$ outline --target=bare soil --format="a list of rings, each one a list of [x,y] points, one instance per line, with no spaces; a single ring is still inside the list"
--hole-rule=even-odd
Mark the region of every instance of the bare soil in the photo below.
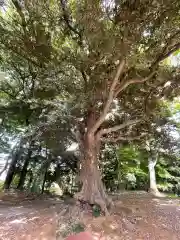
[[[44,197],[39,197],[31,195],[27,195],[26,193],[22,193],[7,193],[5,194],[1,193],[0,198],[0,240],[52,240],[56,239],[57,215],[56,213],[62,204],[61,201]]]
[[[65,229],[69,228],[70,224],[77,222],[80,222],[87,227],[85,227],[85,231],[91,233],[94,240],[164,240],[176,240],[180,239],[180,200],[176,199],[164,198],[157,198],[145,192],[125,192],[124,194],[116,195],[112,196],[114,204],[110,216],[106,217],[102,216],[96,218],[92,217],[92,213],[85,210],[79,210],[80,208],[76,206],[72,207],[67,211],[63,210],[59,215],[59,220],[58,227],[59,233],[57,239],[59,240],[63,239],[61,233]]]
[[[147,240],[176,240],[180,239],[180,199],[156,198],[146,193],[136,192],[126,193],[112,196],[114,204],[110,216],[106,217],[100,216],[96,218],[92,216],[91,208],[85,208],[81,206],[74,205],[73,201],[65,202],[57,199],[42,197],[38,198],[21,194],[12,195],[12,194],[0,195],[0,240],[56,240],[65,239],[65,235],[68,236],[74,234],[68,230],[76,223],[81,223],[84,227],[84,231],[92,233],[93,239],[106,240]]]

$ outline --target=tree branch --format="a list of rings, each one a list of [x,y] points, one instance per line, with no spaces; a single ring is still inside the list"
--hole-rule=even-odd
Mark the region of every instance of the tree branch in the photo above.
[[[17,49],[19,48],[15,48],[14,45],[7,44],[5,41],[1,42],[1,44],[5,46],[5,50],[9,49],[7,50],[11,51],[21,57],[30,62],[35,66],[39,68],[42,68],[41,64],[40,64],[36,61],[22,53]]]
[[[143,83],[149,80],[153,77],[156,72],[157,71],[154,71],[150,73],[148,77],[140,79],[137,78],[136,80],[136,78],[127,80],[128,81],[122,82],[122,83],[116,91],[115,93],[115,97],[117,97],[118,94],[124,90],[130,85],[136,83]]]
[[[99,132],[100,136],[105,135],[103,134],[108,134],[112,132],[116,132],[117,131],[125,128],[126,127],[134,125],[143,121],[143,119],[135,119],[133,120],[129,120],[124,123],[123,123],[120,125],[115,126],[110,128],[100,130]]]
[[[64,22],[65,22],[70,31],[77,35],[78,35],[79,40],[79,44],[82,45],[82,37],[80,31],[79,31],[74,27],[73,27],[69,18],[69,16],[68,12],[66,8],[66,4],[64,0],[60,0],[61,7],[62,9]]]
[[[109,110],[114,98],[115,90],[117,84],[119,80],[119,78],[123,71],[125,63],[125,60],[122,60],[121,63],[120,63],[115,76],[113,80],[112,84],[110,88],[108,97],[102,112],[99,118],[93,127],[92,126],[91,133],[93,133],[94,134],[104,121],[107,114]]]
[[[84,72],[82,68],[81,70],[81,73],[84,80],[84,87],[85,93],[87,91],[87,87],[88,83],[87,77],[85,71]]]
[[[156,59],[153,63],[151,67],[151,68],[155,67],[158,63],[166,59],[167,58],[173,53],[180,48],[180,43],[177,43],[170,47],[172,48],[168,51],[166,50],[169,48],[172,41],[172,40],[180,34],[180,30],[179,29],[176,33],[169,37],[169,39],[167,39],[166,44],[163,48],[161,53],[158,55]]]
[[[114,143],[118,141],[129,141],[138,140],[142,138],[142,137],[146,135],[147,134],[140,134],[142,135],[132,137],[130,136],[119,136],[116,138],[109,138],[111,139],[106,138],[102,138],[100,139],[104,142],[110,142]]]
[[[170,56],[172,54],[179,49],[180,49],[180,43],[176,43],[178,44],[175,44],[171,50],[170,50],[160,58],[159,62],[164,60]]]
[[[12,2],[14,5],[16,9],[16,10],[20,17],[22,22],[22,25],[23,29],[25,35],[26,33],[26,22],[25,17],[23,13],[22,9],[18,1],[16,0],[12,0]]]

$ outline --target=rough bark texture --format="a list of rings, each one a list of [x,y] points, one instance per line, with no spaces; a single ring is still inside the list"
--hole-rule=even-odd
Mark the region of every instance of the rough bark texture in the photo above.
[[[80,182],[82,183],[82,187],[81,192],[76,195],[77,199],[82,201],[87,202],[90,204],[96,204],[100,206],[102,211],[107,215],[108,213],[107,206],[109,206],[111,202],[110,201],[106,193],[101,179],[101,175],[100,171],[98,167],[98,158],[100,143],[101,142],[97,140],[95,136],[93,136],[86,134],[84,141],[84,147],[83,154],[84,158],[81,162],[80,173]]]

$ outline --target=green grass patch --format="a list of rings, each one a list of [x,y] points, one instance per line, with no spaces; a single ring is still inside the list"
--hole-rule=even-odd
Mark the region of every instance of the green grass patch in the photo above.
[[[179,196],[175,194],[170,193],[166,195],[170,198],[171,198],[175,199],[180,198]]]
[[[99,217],[101,214],[101,209],[98,205],[94,205],[92,211],[93,216],[95,217]]]

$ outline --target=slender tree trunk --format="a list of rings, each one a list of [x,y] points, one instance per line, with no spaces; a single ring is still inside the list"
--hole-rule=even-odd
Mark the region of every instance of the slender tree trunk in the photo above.
[[[43,194],[46,180],[47,176],[48,169],[51,161],[51,155],[49,155],[48,156],[47,147],[46,145],[46,160],[44,168],[45,168],[43,180],[42,185],[41,194]],[[49,156],[49,158],[47,157]]]
[[[33,174],[31,170],[29,172],[29,180],[27,188],[29,191],[31,188],[31,187],[33,180]]]
[[[47,175],[49,165],[49,163],[46,167],[43,181],[42,186],[41,194],[45,193],[44,192],[44,189],[46,181]]]
[[[9,189],[13,178],[16,167],[16,162],[17,164],[18,157],[14,157],[11,162],[8,170],[6,178],[4,184],[4,189]]]
[[[26,177],[27,173],[27,169],[29,164],[32,152],[33,151],[29,151],[24,163],[22,171],[21,170],[19,182],[17,188],[18,189],[22,190],[24,186],[24,184]]]
[[[101,179],[101,175],[100,171],[98,167],[98,158],[100,147],[100,140],[99,140],[94,136],[93,136],[86,134],[84,140],[84,147],[82,155],[83,157],[80,168],[80,181],[82,184],[82,188],[80,192],[81,193],[78,193],[76,197],[80,200],[86,202],[90,204],[96,204],[100,206],[102,211],[106,214],[108,214],[107,207],[111,202],[110,201],[106,193]]]
[[[22,190],[24,186],[25,178],[26,180],[27,170],[31,157],[32,153],[32,148],[31,148],[34,142],[35,141],[31,141],[30,144],[27,155],[25,159],[22,171],[21,170],[19,182],[17,188],[18,189]]]
[[[12,154],[12,159],[7,173],[3,188],[5,189],[9,189],[12,181],[13,179],[14,174],[16,169],[16,165],[21,155],[22,147],[22,143],[20,143],[20,145],[19,150],[18,148],[14,154]]]
[[[157,157],[158,157],[156,153],[155,155],[151,155],[148,160],[148,164],[149,174],[150,185],[149,192],[155,194],[155,195],[159,193],[157,186],[156,179],[156,175],[155,168],[157,161]]]

